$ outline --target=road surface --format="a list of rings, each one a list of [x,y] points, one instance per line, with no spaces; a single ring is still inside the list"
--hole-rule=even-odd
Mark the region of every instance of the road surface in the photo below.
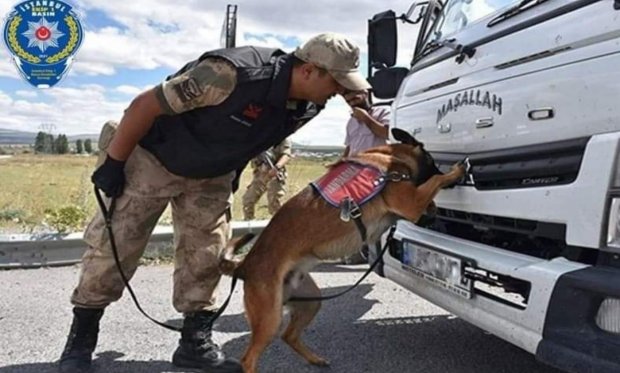
[[[339,298],[326,302],[316,320],[305,333],[305,341],[331,362],[330,368],[319,368],[308,365],[279,340],[270,346],[260,361],[260,371],[267,373],[371,372],[388,373],[422,372],[427,373],[523,373],[558,373],[553,369],[537,362],[533,356],[448,314],[397,285],[373,274],[355,290]],[[56,372],[56,361],[63,348],[71,319],[69,296],[79,276],[79,265],[71,267],[0,271],[0,373],[35,373]],[[179,336],[154,324],[138,313],[127,294],[120,301],[108,307],[102,321],[94,372],[119,373],[147,373],[184,372],[168,363]],[[156,318],[179,324],[180,318],[171,305],[172,265],[154,265],[140,267],[132,283],[144,308]],[[242,311],[240,286],[229,307],[217,324],[215,337],[228,355],[240,357],[248,341],[248,329]],[[360,277],[366,266],[323,265],[313,275],[326,293],[341,290]],[[227,277],[220,288],[221,300],[229,289]]]

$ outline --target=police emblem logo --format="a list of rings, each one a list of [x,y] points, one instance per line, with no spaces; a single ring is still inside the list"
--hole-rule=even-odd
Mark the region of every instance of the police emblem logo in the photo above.
[[[26,81],[37,88],[48,88],[54,86],[66,75],[83,40],[83,30],[79,18],[71,6],[65,2],[58,0],[29,0],[17,4],[11,11],[6,20],[3,33],[6,46],[13,57],[13,61],[19,72]]]

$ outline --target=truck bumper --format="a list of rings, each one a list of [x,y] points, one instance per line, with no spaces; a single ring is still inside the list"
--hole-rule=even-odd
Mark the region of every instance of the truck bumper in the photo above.
[[[382,265],[376,272],[459,317],[533,354],[542,362],[570,372],[620,372],[620,335],[608,333],[597,327],[595,320],[601,302],[607,297],[620,298],[620,271],[589,266],[560,258],[546,260],[512,252],[445,235],[419,227],[405,221],[399,221],[393,240],[397,243],[405,241],[475,262],[478,267],[493,273],[528,282],[531,286],[526,307],[515,307],[473,290],[471,298],[465,298],[412,274],[391,250],[385,254]],[[370,260],[377,255],[376,249],[371,251]]]
[[[557,281],[548,306],[543,333],[543,338],[538,347],[536,353],[537,359],[548,364],[569,372],[620,372],[620,335],[609,333],[600,329],[595,322],[596,315],[603,300],[609,296],[620,300],[620,271],[603,268],[590,267],[584,269],[567,273],[561,276]]]

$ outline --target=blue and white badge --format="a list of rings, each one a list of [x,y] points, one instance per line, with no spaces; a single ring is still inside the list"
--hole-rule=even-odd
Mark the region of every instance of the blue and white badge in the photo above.
[[[83,37],[83,30],[78,17],[71,6],[60,0],[29,0],[16,5],[7,17],[3,33],[5,43],[13,57],[14,62],[21,75],[31,84],[38,88],[49,88],[58,83],[67,73],[75,55],[81,45]]]

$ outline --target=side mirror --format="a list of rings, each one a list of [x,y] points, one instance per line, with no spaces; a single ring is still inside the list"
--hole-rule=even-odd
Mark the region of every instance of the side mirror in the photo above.
[[[372,67],[391,67],[395,65],[397,52],[397,35],[396,16],[394,11],[390,10],[375,15],[372,19],[368,21],[368,35],[369,57],[369,62]]]
[[[374,96],[380,99],[390,99],[395,97],[402,82],[410,70],[402,67],[392,67],[383,69],[377,70],[374,75],[370,78],[368,80],[372,87]]]

